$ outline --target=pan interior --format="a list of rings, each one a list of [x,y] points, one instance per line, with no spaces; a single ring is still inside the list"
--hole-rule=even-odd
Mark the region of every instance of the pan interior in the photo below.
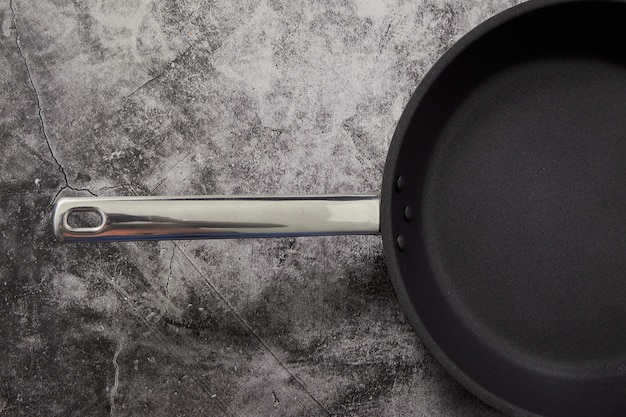
[[[392,144],[384,178],[383,207],[383,235],[394,284],[416,330],[426,345],[458,380],[488,402],[512,413],[552,415],[592,415],[600,408],[616,416],[626,409],[626,234],[626,42],[626,3],[577,1],[525,6],[485,25],[450,51],[427,77],[407,106]],[[406,207],[421,215],[406,218]]]
[[[623,361],[626,343],[626,76],[625,68],[613,62],[585,56],[545,57],[516,64],[493,75],[470,93],[459,105],[442,132],[432,158],[424,194],[423,217],[427,248],[443,291],[450,294],[459,313],[484,331],[517,349],[552,362],[559,361],[587,364]]]

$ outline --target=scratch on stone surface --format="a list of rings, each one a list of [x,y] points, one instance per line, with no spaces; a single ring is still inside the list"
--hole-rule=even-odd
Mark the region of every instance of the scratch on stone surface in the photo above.
[[[155,191],[164,183],[167,178],[167,176],[160,181],[159,182],[150,192],[150,194],[154,194]]]
[[[123,101],[127,100],[148,85],[162,77],[169,68],[187,54],[195,45],[195,42],[186,48],[182,53],[177,54],[177,57],[171,61],[167,63],[159,73],[146,81],[129,94],[123,98]]]
[[[194,153],[193,152],[189,152],[189,153],[179,160],[170,168],[166,171],[165,175],[162,179],[150,192],[152,194],[167,180],[168,176],[169,173],[181,163]]]
[[[110,391],[110,407],[111,415],[113,415],[115,407],[115,397],[117,393],[119,385],[119,366],[117,362],[117,359],[122,349],[123,345],[123,340],[120,340],[118,344],[117,348],[114,354],[112,362],[114,366],[115,373],[114,378],[114,384]]]
[[[129,95],[125,96],[123,100],[127,100],[135,94],[146,86],[160,78],[165,72],[169,66],[171,64],[168,64],[164,69],[155,76],[149,79],[134,90]]]
[[[275,352],[271,348],[268,343],[264,340],[235,308],[214,284],[208,279],[204,275],[201,270],[187,253],[174,242],[174,244],[190,263],[199,275],[205,278],[204,280],[207,284],[225,304],[250,333],[253,337],[257,339],[261,345],[276,361],[279,365],[289,376],[306,394],[327,416],[331,416],[332,414],[311,392],[305,384],[283,363]]]
[[[92,191],[86,188],[77,188],[72,186],[69,182],[67,174],[64,168],[56,157],[52,149],[49,137],[47,133],[46,125],[39,93],[34,83],[28,61],[21,47],[20,34],[17,23],[17,17],[14,5],[14,1],[10,0],[9,4],[12,14],[12,21],[16,34],[16,45],[19,53],[24,63],[28,79],[35,96],[40,124],[40,129],[45,140],[48,149],[53,160],[57,165],[63,176],[65,185],[57,192],[52,201],[51,206],[55,202],[57,197],[63,190],[68,188],[77,191],[85,191],[93,196],[97,196]]]
[[[253,278],[255,261],[254,254],[254,241],[252,241],[250,245],[250,254],[248,270],[250,271],[248,275],[248,277],[247,288],[251,288]],[[246,303],[250,303],[250,291],[246,291]]]
[[[115,185],[102,187],[97,191],[101,192],[121,188],[126,188],[134,196],[145,195],[146,191],[142,190],[142,186],[131,181],[125,182]]]
[[[127,292],[124,288],[115,282],[115,278],[111,276],[110,283],[115,291],[122,296],[122,298],[130,308],[135,318],[146,326],[150,330],[149,334],[156,338],[159,346],[163,346],[167,353],[172,355],[176,355],[176,353],[169,344],[171,341],[159,330],[155,326],[156,323],[151,323],[147,320],[139,313],[138,309],[133,300],[131,294]],[[214,386],[205,380],[194,377],[193,367],[191,371],[183,364],[182,369],[187,370],[186,374],[192,383],[204,392],[204,399],[211,393],[216,391]],[[240,415],[229,404],[221,400],[215,400],[226,414],[226,412],[236,416]],[[117,363],[117,357],[121,348],[121,341],[114,357],[114,367]],[[116,371],[118,386],[113,385],[115,389],[119,388],[119,367],[116,367]],[[96,264],[96,267],[103,276],[109,275]],[[111,407],[111,413],[113,413],[113,407]]]
[[[352,127],[344,125],[344,129],[347,130],[348,135],[351,142],[354,148],[354,154],[355,158],[359,161],[359,166],[369,168],[373,170],[377,170],[373,162],[370,158],[363,154],[363,152],[359,146],[354,138],[354,131]],[[366,180],[371,189],[376,189],[377,185],[369,176]]]
[[[99,190],[100,192],[109,190],[121,188],[131,186],[131,184],[129,183],[125,183],[121,184],[115,185],[101,187]]]
[[[176,244],[173,242],[172,254],[170,259],[169,268],[169,273],[167,279],[165,291],[165,296],[168,297],[169,295],[169,288],[170,280],[173,274],[172,267],[175,254],[175,252],[177,248]]]
[[[388,35],[390,31],[391,25],[392,27],[393,19],[388,25],[386,30],[384,34],[381,39],[381,45],[379,49],[379,55],[381,54],[388,40]]]
[[[21,190],[16,192],[8,191],[4,191],[0,192],[0,197],[12,197],[16,196],[35,195],[40,194],[45,193],[43,194],[48,194],[48,191],[44,189],[37,189],[33,190]]]

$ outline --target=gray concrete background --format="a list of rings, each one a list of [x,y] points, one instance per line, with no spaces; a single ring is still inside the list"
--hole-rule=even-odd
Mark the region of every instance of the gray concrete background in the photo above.
[[[332,1],[224,0],[99,0],[49,1],[0,0],[0,142],[1,146],[0,205],[0,340],[1,364],[0,415],[15,416],[264,416],[500,416],[453,381],[422,347],[399,308],[385,268],[380,237],[335,237],[262,240],[159,242],[67,245],[55,242],[51,233],[52,204],[58,196],[115,195],[378,192],[389,141],[405,103],[424,74],[454,41],[481,22],[518,1],[514,0]]]

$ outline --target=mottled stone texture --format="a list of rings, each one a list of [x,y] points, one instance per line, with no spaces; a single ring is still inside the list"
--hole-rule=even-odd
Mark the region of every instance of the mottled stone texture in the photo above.
[[[516,0],[354,0],[317,2],[293,0],[90,0],[56,1],[0,0],[0,197],[0,353],[0,416],[263,416],[495,416],[500,415],[465,391],[440,368],[414,335],[395,298],[384,263],[380,237],[339,237],[222,241],[158,242],[72,245],[56,243],[51,234],[51,205],[60,195],[112,195],[378,192],[386,151],[403,107],[425,72],[453,42],[481,21],[514,4]]]

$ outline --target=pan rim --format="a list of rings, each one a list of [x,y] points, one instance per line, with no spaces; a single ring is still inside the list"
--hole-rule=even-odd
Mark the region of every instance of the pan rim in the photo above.
[[[423,344],[444,369],[467,390],[486,403],[507,414],[514,416],[541,416],[506,400],[488,390],[460,368],[446,353],[434,339],[414,308],[404,281],[399,259],[401,255],[397,248],[397,237],[393,235],[391,202],[397,186],[396,162],[400,155],[401,147],[414,115],[417,111],[421,102],[445,69],[462,53],[482,37],[495,29],[520,16],[554,6],[577,3],[604,3],[623,4],[624,0],[604,0],[600,2],[585,0],[530,0],[507,9],[484,21],[453,44],[451,48],[440,57],[416,88],[399,120],[388,152],[384,170],[381,195],[381,230],[387,266],[391,276],[394,289],[406,316]]]

